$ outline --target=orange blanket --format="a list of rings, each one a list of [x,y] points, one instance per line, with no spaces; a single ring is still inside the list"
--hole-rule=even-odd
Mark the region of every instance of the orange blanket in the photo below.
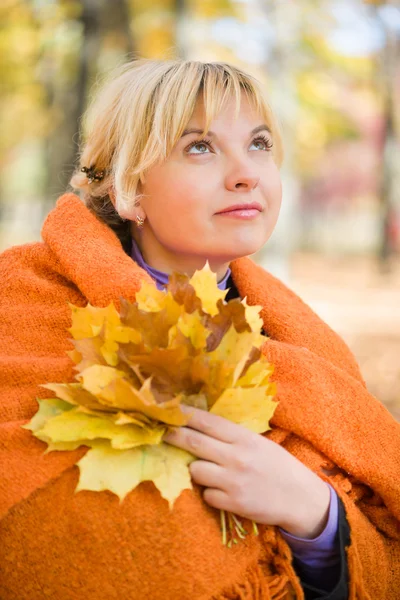
[[[152,279],[126,255],[114,233],[91,213],[74,194],[65,194],[43,224],[43,242],[12,248],[0,256],[0,359],[1,363],[0,414],[0,599],[5,600],[118,600],[303,599],[303,593],[291,563],[291,552],[276,528],[262,526],[258,537],[251,535],[232,548],[222,546],[218,511],[203,503],[199,486],[183,492],[171,512],[152,482],[144,482],[120,504],[118,498],[110,492],[74,492],[79,470],[74,464],[87,450],[83,448],[72,452],[56,452],[44,455],[45,445],[21,427],[37,411],[36,397],[50,396],[40,383],[73,381],[73,364],[65,353],[72,348],[67,330],[71,323],[69,304],[105,306],[123,296],[133,302],[141,281]],[[394,600],[400,597],[400,426],[366,389],[353,356],[340,338],[282,283],[245,257],[231,263],[233,278],[242,298],[247,295],[248,303],[262,305],[265,328],[272,339],[266,340],[262,350],[275,366],[279,402],[268,437],[282,445],[333,486],[344,503],[351,531],[351,543],[348,549],[351,600]]]

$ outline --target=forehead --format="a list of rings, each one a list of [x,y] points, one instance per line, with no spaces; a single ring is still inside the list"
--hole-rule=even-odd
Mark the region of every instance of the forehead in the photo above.
[[[212,106],[207,105],[202,95],[199,95],[196,101],[193,112],[188,122],[188,126],[196,126],[202,128],[208,125],[207,129],[211,129],[215,130],[228,127],[243,128],[253,128],[265,122],[265,117],[260,110],[257,109],[253,100],[248,98],[245,92],[242,91],[239,102],[233,95],[228,96],[217,113]]]

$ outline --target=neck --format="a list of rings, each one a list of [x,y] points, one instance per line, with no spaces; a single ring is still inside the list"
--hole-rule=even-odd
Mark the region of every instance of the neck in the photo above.
[[[229,266],[229,261],[222,262],[212,258],[202,256],[178,255],[158,246],[153,248],[144,243],[136,227],[132,232],[132,239],[133,245],[132,252],[132,256],[135,260],[135,248],[136,250],[136,257],[138,259],[137,252],[139,252],[146,266],[158,271],[168,276],[174,271],[184,273],[190,277],[193,275],[196,270],[200,270],[205,266],[207,259],[211,270],[216,274],[218,283],[225,279]]]

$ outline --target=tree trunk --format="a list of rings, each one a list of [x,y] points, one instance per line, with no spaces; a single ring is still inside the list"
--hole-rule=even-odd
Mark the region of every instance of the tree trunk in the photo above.
[[[394,250],[394,242],[392,234],[393,225],[392,220],[395,216],[396,158],[399,159],[396,140],[395,123],[395,117],[394,84],[400,56],[400,41],[396,30],[388,26],[385,21],[381,19],[381,24],[384,31],[386,41],[381,58],[381,74],[383,93],[384,110],[382,170],[380,196],[381,206],[381,238],[378,255],[380,268],[382,272],[390,271],[390,260]]]
[[[267,15],[273,26],[276,35],[273,49],[265,68],[270,75],[271,83],[271,101],[272,107],[282,127],[282,133],[285,158],[281,170],[283,196],[281,212],[274,232],[271,238],[255,256],[255,260],[262,266],[286,283],[290,283],[291,276],[290,269],[290,257],[295,246],[298,234],[298,221],[297,217],[299,188],[299,183],[294,168],[294,151],[295,143],[294,134],[297,117],[298,101],[296,88],[297,58],[293,49],[299,43],[300,35],[300,8],[293,6],[288,12],[286,3],[270,2],[267,5]]]
[[[54,68],[48,86],[48,93],[49,103],[55,114],[60,116],[57,124],[49,136],[47,144],[47,180],[44,211],[47,213],[59,195],[65,192],[76,164],[79,147],[79,140],[81,119],[85,109],[88,89],[98,70],[99,57],[101,57],[102,41],[106,35],[114,34],[114,43],[117,48],[121,45],[121,56],[133,54],[133,42],[130,30],[130,14],[125,0],[114,0],[112,7],[104,0],[81,0],[82,10],[79,19],[82,29],[82,40],[80,50],[77,56],[76,70],[70,80],[63,82],[61,76],[57,76]]]

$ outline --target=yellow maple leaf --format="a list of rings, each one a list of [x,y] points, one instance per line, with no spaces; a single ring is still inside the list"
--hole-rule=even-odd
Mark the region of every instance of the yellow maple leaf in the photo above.
[[[203,269],[194,273],[189,282],[193,287],[195,289],[196,295],[201,301],[203,310],[211,315],[215,315],[219,313],[217,305],[219,299],[224,300],[228,290],[220,290],[217,286],[217,275],[210,269],[208,261],[207,262]]]
[[[120,343],[126,344],[130,342],[137,344],[141,341],[141,336],[139,332],[130,328],[119,325],[112,328],[108,325],[107,326],[104,342],[101,347],[101,353],[109,366],[117,366],[119,361],[118,352]]]
[[[89,440],[82,440],[71,442],[60,442],[54,443],[44,435],[40,433],[44,425],[53,418],[73,409],[74,406],[58,398],[50,398],[48,399],[36,399],[39,405],[39,409],[30,422],[22,426],[22,428],[32,431],[36,437],[47,444],[45,454],[55,450],[74,450],[80,446],[84,445],[87,446],[91,443]]]
[[[171,509],[175,501],[184,489],[192,489],[192,485],[188,466],[196,457],[183,450],[168,444],[162,443],[156,446],[146,445],[128,450],[116,450],[111,448],[109,443],[104,441],[98,441],[77,464],[80,470],[79,482],[75,491],[85,490],[98,491],[109,490],[116,494],[121,500],[142,481],[153,481],[163,497],[167,500]]]
[[[225,390],[218,400],[214,403],[210,410],[211,413],[218,415],[237,423],[256,433],[263,433],[270,430],[269,422],[273,415],[278,403],[272,400],[273,396],[269,395],[271,390],[270,385],[254,388],[233,388]]]
[[[158,312],[162,310],[165,306],[166,302],[166,292],[160,290],[153,284],[145,282],[142,285],[139,291],[135,295],[137,304],[139,309],[146,312]]]
[[[89,303],[84,307],[79,307],[69,304],[72,312],[72,325],[68,330],[76,340],[97,336],[102,327],[106,320],[110,325],[117,326],[120,324],[120,316],[113,303],[104,308],[96,307]]]
[[[78,372],[94,364],[107,364],[101,350],[103,345],[103,339],[98,336],[75,340],[71,340],[74,346],[74,350],[66,352],[76,364],[75,368]]]
[[[235,366],[233,376],[232,386],[234,385],[241,374],[253,348],[259,348],[265,341],[263,336],[258,333],[245,331],[238,333],[232,324],[223,337],[220,343],[215,350],[209,353],[210,360],[219,360]]]
[[[247,322],[250,326],[253,332],[259,333],[263,325],[263,321],[259,314],[260,311],[263,307],[260,305],[253,305],[251,306],[247,304],[247,296],[241,302],[245,308],[245,318]]]
[[[84,407],[90,410],[99,410],[102,411],[108,409],[97,400],[96,396],[84,389],[80,383],[59,384],[55,383],[56,384],[45,384],[40,387],[48,389],[56,393],[59,398],[73,405]]]
[[[179,407],[181,399],[180,394],[171,400],[161,403],[157,403],[151,388],[151,378],[147,379],[138,391],[127,379],[125,373],[107,366],[93,365],[79,375],[84,389],[98,398],[101,404],[119,410],[140,412],[152,419],[178,426],[186,424],[188,420]]]
[[[274,370],[273,365],[267,362],[266,356],[261,356],[260,360],[253,363],[247,368],[245,373],[236,381],[236,386],[240,387],[253,386],[264,385],[268,383],[270,375],[272,374]],[[271,395],[275,395],[276,391],[274,386],[272,389]]]
[[[72,311],[72,325],[69,329],[75,340],[81,341],[81,345],[77,344],[75,346],[81,354],[84,347],[82,342],[89,338],[101,337],[101,341],[91,342],[92,353],[94,349],[101,354],[104,359],[109,365],[114,366],[118,365],[118,350],[120,342],[126,344],[130,342],[137,344],[142,340],[140,332],[131,327],[127,327],[121,324],[120,316],[112,302],[110,305],[104,308],[93,307],[89,304],[83,308],[74,306],[70,304]],[[77,354],[69,354],[73,359]],[[94,342],[97,346],[96,348],[92,347]]]
[[[205,349],[208,336],[210,335],[210,331],[203,325],[198,311],[195,311],[191,314],[183,313],[180,317],[175,328],[180,330],[191,342],[195,349]],[[170,329],[170,342],[173,343],[172,333]]]
[[[63,400],[58,398],[51,398],[47,399],[37,399],[39,407],[38,410],[32,418],[30,422],[22,426],[22,428],[35,432],[41,429],[47,422],[50,419],[74,408],[74,406]]]
[[[150,427],[154,424],[151,418],[142,413],[138,411],[131,411],[129,412],[120,412],[114,413],[113,418],[114,422],[118,425],[122,425],[130,423],[136,425],[140,427]]]
[[[76,442],[82,440],[109,439],[112,447],[116,449],[124,449],[147,444],[159,444],[167,427],[155,426],[152,428],[144,428],[130,423],[122,425],[118,425],[111,419],[104,415],[101,416],[80,412],[78,408],[73,410],[64,412],[48,420],[37,432],[38,437],[43,436],[53,442]]]
[[[99,398],[100,402],[105,399],[115,399],[115,394],[110,388],[110,384],[116,384],[117,381],[123,380],[126,376],[124,372],[110,366],[96,365],[92,365],[81,372],[78,376],[79,379],[82,383],[83,388],[89,392],[94,396]]]

